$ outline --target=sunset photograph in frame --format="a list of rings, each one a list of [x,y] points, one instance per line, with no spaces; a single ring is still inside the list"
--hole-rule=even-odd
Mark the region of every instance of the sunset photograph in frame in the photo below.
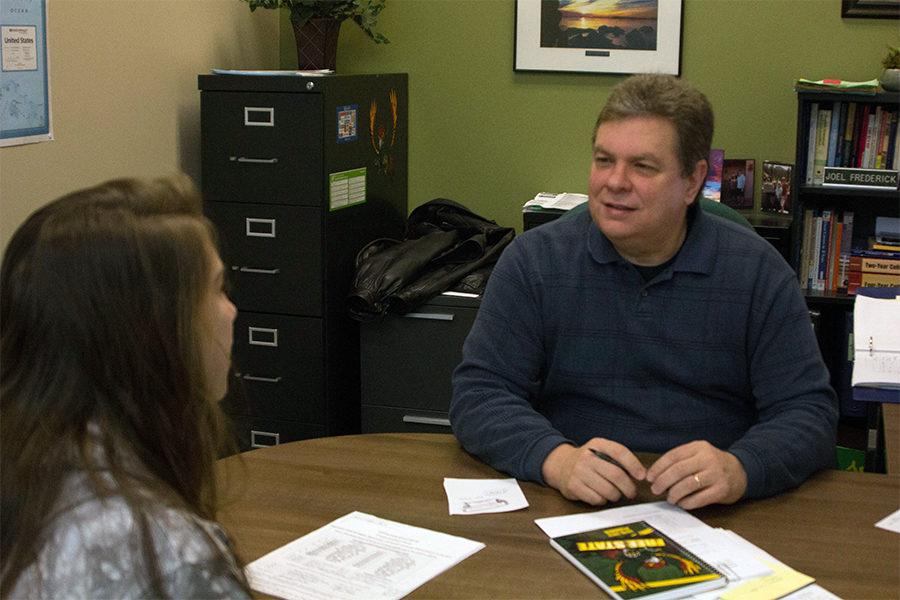
[[[515,70],[558,71],[634,74],[639,73],[660,73],[676,75],[680,73],[682,14],[682,0],[517,0],[516,11]]]

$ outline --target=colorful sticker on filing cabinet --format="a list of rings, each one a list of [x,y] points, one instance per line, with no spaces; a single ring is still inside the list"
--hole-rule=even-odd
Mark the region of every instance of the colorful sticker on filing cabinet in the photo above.
[[[366,167],[356,169],[329,174],[329,207],[331,211],[366,202]]]
[[[336,110],[337,120],[337,143],[345,143],[357,140],[358,134],[358,104],[338,106]]]
[[[398,94],[396,90],[392,89],[388,92],[389,111],[385,109],[384,104],[379,104],[377,99],[372,99],[369,110],[369,134],[371,145],[375,155],[375,165],[377,172],[392,175],[395,170],[395,161],[394,148],[398,135],[399,123]]]

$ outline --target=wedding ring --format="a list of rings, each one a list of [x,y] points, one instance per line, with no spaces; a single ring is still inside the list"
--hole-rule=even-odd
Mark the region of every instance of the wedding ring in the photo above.
[[[693,478],[699,487],[703,487],[700,477],[699,472],[693,475]]]

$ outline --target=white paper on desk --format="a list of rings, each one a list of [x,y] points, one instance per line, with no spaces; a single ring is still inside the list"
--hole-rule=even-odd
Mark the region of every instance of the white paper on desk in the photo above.
[[[815,583],[813,583],[793,592],[781,597],[780,600],[841,600],[840,597],[832,593]]]
[[[852,376],[852,385],[870,386],[900,389],[900,299],[888,299],[857,295],[854,304],[854,362]]]
[[[875,523],[875,526],[884,529],[895,532],[900,533],[900,510],[898,510]]]
[[[563,193],[559,194],[540,192],[533,199],[526,202],[522,207],[537,206],[547,209],[569,210],[587,201],[588,199],[587,195],[576,193]]]
[[[529,506],[527,501],[516,479],[466,479],[444,478],[444,487],[448,498],[449,510],[449,515],[466,515],[515,511]]]
[[[250,563],[245,568],[251,587],[257,591],[287,599],[388,599],[401,598],[431,579],[483,548],[484,544],[463,538],[383,519],[360,512],[352,512]]]
[[[705,560],[725,575],[729,582],[745,581],[754,578],[769,575],[773,572],[763,561],[771,557],[743,538],[729,530],[708,527],[684,529],[678,533],[677,541]],[[722,594],[722,588],[697,596],[714,598]]]
[[[639,504],[607,509],[595,512],[536,519],[535,522],[550,538],[642,520],[646,521],[671,536],[684,529],[699,528],[711,528],[700,520],[681,508],[663,501]]]

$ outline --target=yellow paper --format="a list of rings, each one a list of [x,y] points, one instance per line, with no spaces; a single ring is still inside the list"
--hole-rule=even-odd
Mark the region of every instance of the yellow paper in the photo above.
[[[763,600],[779,598],[814,582],[813,578],[792,569],[781,563],[772,563],[768,561],[763,561],[773,571],[771,575],[760,577],[727,591],[720,596],[721,600]]]

